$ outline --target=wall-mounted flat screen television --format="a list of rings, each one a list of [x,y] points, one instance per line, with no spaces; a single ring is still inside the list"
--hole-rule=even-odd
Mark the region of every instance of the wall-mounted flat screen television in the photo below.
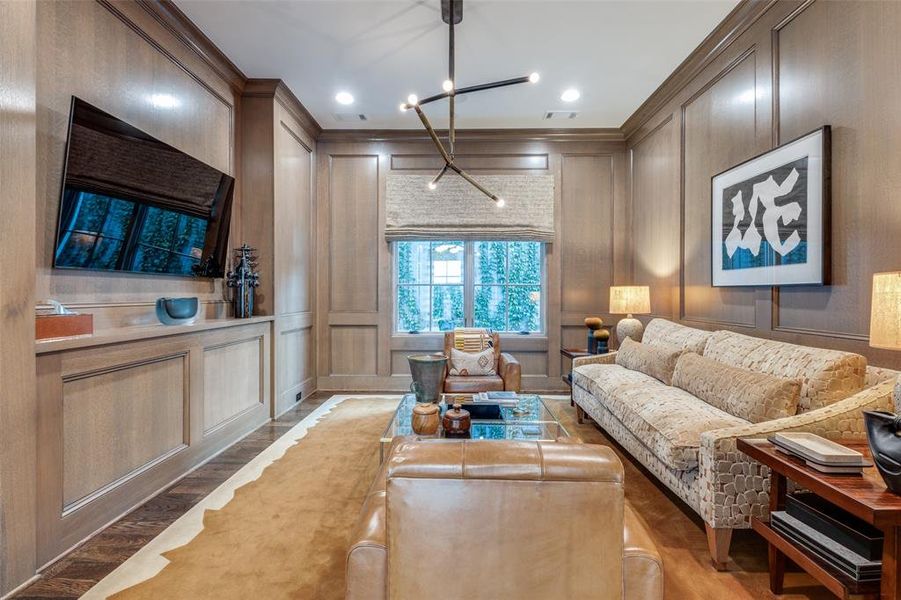
[[[117,118],[73,96],[71,107],[65,164],[53,266],[57,268],[131,272],[149,274],[222,278],[226,258],[234,178],[160,141]]]

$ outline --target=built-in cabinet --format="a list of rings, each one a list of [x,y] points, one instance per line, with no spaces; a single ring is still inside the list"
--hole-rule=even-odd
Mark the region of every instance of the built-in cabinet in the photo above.
[[[291,92],[279,80],[248,80],[242,96],[242,154],[244,158],[243,174],[240,183],[244,200],[240,208],[244,240],[258,250],[261,285],[258,289],[255,314],[274,315],[273,361],[274,417],[282,413],[315,389],[314,354],[314,227],[315,206],[313,200],[315,141],[318,128]]]
[[[43,566],[268,420],[271,412],[270,377],[271,318],[263,317],[248,322],[235,320],[209,321],[193,327],[167,328],[163,326],[137,327],[81,340],[39,343],[37,358],[37,562]]]

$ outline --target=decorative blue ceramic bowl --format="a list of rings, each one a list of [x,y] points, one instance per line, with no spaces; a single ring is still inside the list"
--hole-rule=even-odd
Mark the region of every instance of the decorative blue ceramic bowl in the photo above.
[[[183,325],[193,323],[197,315],[199,303],[197,297],[189,297],[187,298],[159,298],[156,302],[156,314],[161,323],[165,325]]]

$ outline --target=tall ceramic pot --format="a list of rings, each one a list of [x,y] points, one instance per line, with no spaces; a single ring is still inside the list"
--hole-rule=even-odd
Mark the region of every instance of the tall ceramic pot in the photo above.
[[[447,359],[443,355],[437,354],[430,355],[412,355],[407,357],[409,363],[413,381],[410,388],[412,393],[416,395],[417,402],[439,402],[444,385]]]

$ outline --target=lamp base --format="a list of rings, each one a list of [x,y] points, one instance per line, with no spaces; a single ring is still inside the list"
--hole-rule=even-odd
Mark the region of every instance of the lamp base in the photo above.
[[[626,337],[630,337],[633,341],[640,342],[642,339],[644,328],[642,322],[628,314],[627,317],[619,321],[616,328],[618,346],[622,344]]]

